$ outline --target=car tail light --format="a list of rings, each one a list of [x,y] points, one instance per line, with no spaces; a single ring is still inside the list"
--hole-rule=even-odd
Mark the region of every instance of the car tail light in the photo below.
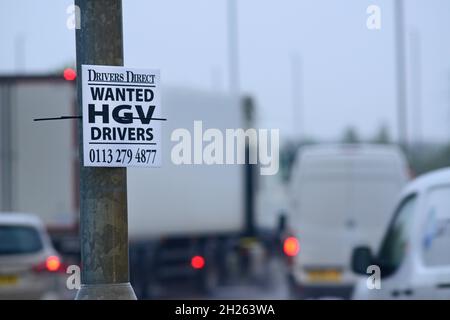
[[[51,256],[47,258],[46,263],[46,267],[48,271],[52,272],[57,271],[60,269],[61,265],[60,259],[56,256]]]
[[[55,256],[49,256],[45,261],[33,267],[33,271],[38,272],[65,272],[63,264],[61,262],[59,257]]]
[[[283,245],[283,250],[286,255],[290,257],[294,257],[295,256],[299,253],[300,249],[300,247],[298,239],[294,237],[289,237],[285,239]]]
[[[197,269],[202,269],[205,265],[205,259],[201,256],[198,255],[191,258],[191,264],[192,268]]]

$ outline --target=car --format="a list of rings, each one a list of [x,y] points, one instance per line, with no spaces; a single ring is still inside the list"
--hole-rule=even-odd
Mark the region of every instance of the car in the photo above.
[[[62,273],[65,272],[60,257],[53,247],[42,222],[37,216],[31,214],[11,213],[0,213],[0,299],[57,299],[61,291],[62,281]]]
[[[400,196],[390,224],[375,255],[370,248],[362,246],[354,249],[352,257],[352,269],[362,277],[356,284],[352,299],[450,299],[450,168],[445,168],[421,176],[406,186]],[[378,281],[379,285],[374,287],[374,281]],[[380,272],[371,271],[369,275],[367,270],[378,270]]]
[[[381,240],[385,229],[390,219],[390,212],[395,203],[396,198],[409,179],[409,168],[401,150],[394,146],[370,144],[320,144],[301,148],[295,161],[289,188],[290,207],[289,224],[292,234],[299,241],[300,251],[292,260],[288,278],[290,282],[293,296],[299,298],[319,298],[324,296],[349,299],[357,278],[351,270],[350,259],[354,247],[366,245],[374,249]]]

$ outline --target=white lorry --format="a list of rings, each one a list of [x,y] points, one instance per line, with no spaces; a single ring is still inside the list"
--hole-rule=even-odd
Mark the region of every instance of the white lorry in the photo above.
[[[376,248],[390,219],[391,209],[395,202],[396,197],[408,179],[408,167],[400,150],[392,146],[366,145],[319,145],[301,148],[295,163],[291,180],[290,195],[292,206],[289,222],[300,244],[300,252],[294,259],[290,276],[294,289],[303,297],[316,297],[331,296],[349,298],[357,277],[352,273],[349,263],[352,250],[355,246],[366,245],[371,248]]]
[[[245,180],[252,166],[240,165],[221,165],[193,164],[174,164],[172,153],[179,140],[172,141],[171,136],[177,129],[189,131],[190,135],[188,146],[193,160],[195,152],[203,152],[203,146],[197,145],[202,138],[194,129],[194,121],[202,121],[202,130],[217,129],[225,134],[225,129],[244,128],[246,124],[245,113],[240,103],[229,96],[222,94],[202,92],[186,89],[165,89],[162,94],[163,114],[168,119],[163,125],[163,145],[162,166],[157,169],[129,168],[128,175],[129,235],[131,243],[131,262],[137,269],[132,270],[133,280],[140,296],[147,296],[150,289],[154,290],[167,288],[172,283],[188,282],[208,291],[218,280],[223,280],[229,270],[230,256],[235,253],[242,235],[249,226],[248,215],[249,205],[248,200],[252,201],[253,185],[252,180]],[[245,149],[245,144],[236,147]]]
[[[190,139],[181,142],[187,143],[185,152],[190,152],[192,160],[197,149],[203,157],[203,147],[209,143],[203,142],[203,133],[209,128],[219,129],[223,134],[227,128],[243,128],[245,124],[242,108],[238,102],[226,95],[202,93],[187,89],[165,89],[163,93],[163,114],[168,120],[163,123],[162,166],[156,169],[138,168],[129,168],[127,173],[128,183],[129,231],[131,239],[147,238],[149,234],[157,237],[169,234],[202,234],[228,232],[240,230],[245,226],[243,217],[245,193],[243,181],[244,165],[221,165],[193,164],[175,164],[172,160],[172,151],[176,153],[179,140],[172,141],[171,136],[176,129],[189,131]],[[202,132],[194,132],[194,121],[202,121]]]
[[[65,231],[72,230],[76,227],[78,209],[77,186],[74,182],[77,177],[78,164],[77,159],[77,142],[75,138],[76,121],[49,121],[44,123],[32,121],[38,118],[75,114],[75,82],[65,81],[61,76],[0,76],[0,211],[32,212],[37,213],[49,229]]]

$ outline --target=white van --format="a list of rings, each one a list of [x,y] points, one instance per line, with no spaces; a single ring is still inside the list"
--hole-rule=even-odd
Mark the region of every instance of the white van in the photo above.
[[[289,276],[298,297],[319,297],[328,296],[349,298],[356,279],[350,268],[350,259],[353,248],[364,245],[372,248],[376,248],[390,219],[390,212],[395,203],[396,197],[408,180],[408,168],[404,157],[399,149],[393,146],[362,144],[350,144],[346,145],[320,145],[306,147],[300,150],[292,172],[290,190],[291,211],[289,223],[300,243],[300,253],[294,258]]]
[[[402,193],[393,216],[392,220],[376,255],[372,254],[373,251],[366,247],[356,248],[352,258],[352,267],[355,272],[367,275],[358,281],[353,295],[353,299],[450,299],[450,169],[447,168],[430,173],[418,178],[409,184]],[[379,279],[376,272],[366,273],[370,265],[378,266],[379,270]],[[375,285],[375,281],[379,281],[378,290]]]

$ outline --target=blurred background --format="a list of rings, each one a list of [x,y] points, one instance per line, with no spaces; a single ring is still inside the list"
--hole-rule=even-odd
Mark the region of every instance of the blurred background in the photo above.
[[[448,257],[450,208],[445,192],[434,196],[430,191],[449,182],[446,170],[432,173],[433,179],[420,180],[422,175],[450,166],[450,44],[443,40],[450,27],[450,3],[445,0],[422,1],[354,0],[300,0],[140,1],[122,0],[125,66],[161,69],[163,112],[169,120],[165,126],[164,157],[162,169],[128,169],[128,197],[131,279],[138,298],[277,299],[334,298],[450,298],[450,259],[426,263],[435,242],[435,256]],[[0,213],[0,298],[73,298],[76,292],[66,287],[68,265],[79,265],[78,217],[79,213],[77,120],[33,122],[35,118],[76,114],[75,38],[73,0],[1,1],[0,7]],[[192,130],[194,120],[203,120],[205,128],[265,128],[280,129],[280,170],[275,176],[261,176],[257,165],[207,166],[175,166],[170,160],[170,133],[177,128]],[[371,289],[362,266],[375,264],[381,268],[381,289]],[[434,231],[424,230],[419,228],[432,218]],[[412,195],[418,199],[417,204],[408,201]]]

